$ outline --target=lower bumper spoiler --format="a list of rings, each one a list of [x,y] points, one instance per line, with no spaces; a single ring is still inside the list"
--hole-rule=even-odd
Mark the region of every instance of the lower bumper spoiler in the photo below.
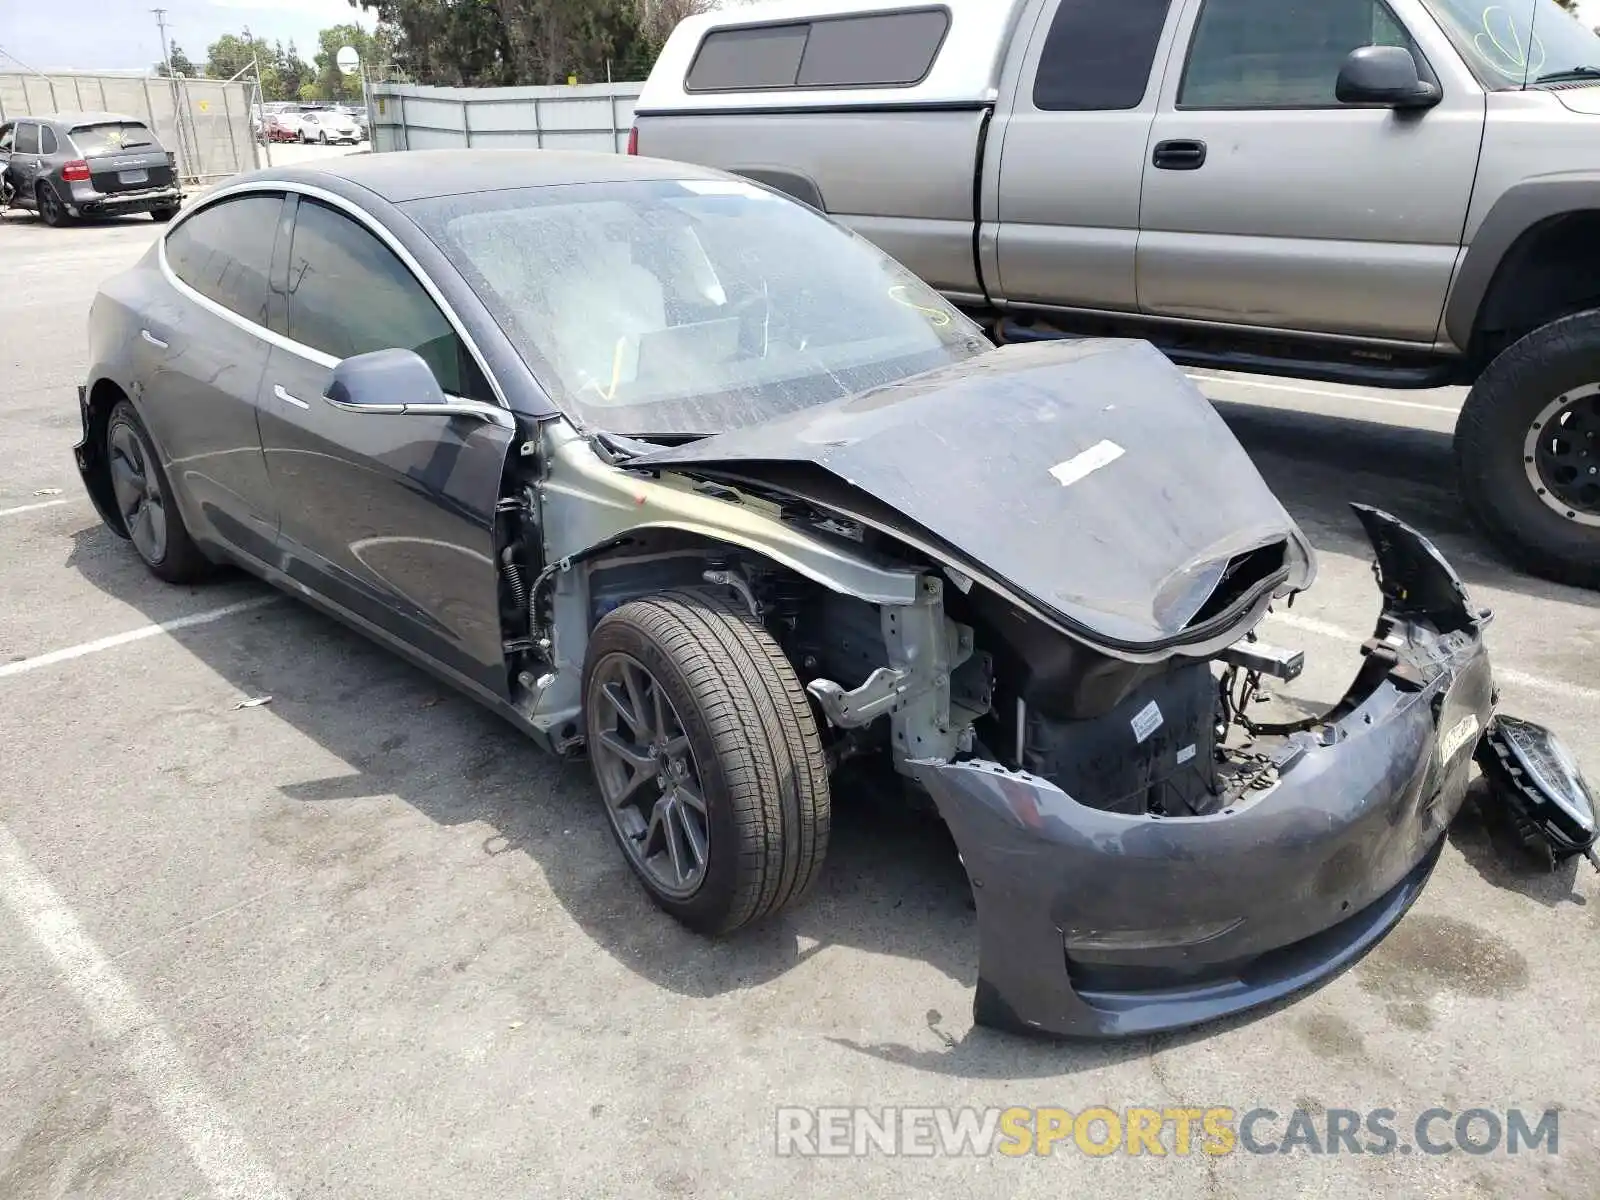
[[[1386,513],[1357,507],[1373,548],[1384,607],[1356,681],[1328,717],[1290,728],[1276,759],[1276,783],[1211,816],[1178,818],[1110,813],[1081,804],[1047,780],[988,762],[920,762],[915,766],[952,832],[973,886],[979,924],[980,968],[974,1011],[977,1023],[1014,1030],[1088,1036],[1126,1036],[1189,1026],[1276,1000],[1345,968],[1385,935],[1422,891],[1464,797],[1475,746],[1493,716],[1494,688],[1481,634],[1490,614],[1474,609],[1459,578],[1425,538]]]

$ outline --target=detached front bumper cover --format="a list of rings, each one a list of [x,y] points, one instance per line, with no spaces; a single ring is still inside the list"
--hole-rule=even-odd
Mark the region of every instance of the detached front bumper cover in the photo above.
[[[1047,780],[985,761],[917,763],[917,770],[953,833],[975,891],[981,964],[973,1014],[979,1024],[1022,1031],[1089,1036],[1124,1036],[1189,1026],[1277,1000],[1344,968],[1384,936],[1422,891],[1464,796],[1475,746],[1493,716],[1493,684],[1481,632],[1490,615],[1473,607],[1459,578],[1426,539],[1385,512],[1356,506],[1373,548],[1384,605],[1356,682],[1327,718],[1293,727],[1277,756],[1277,783],[1212,816],[1177,818],[1109,813],[1082,805]]]

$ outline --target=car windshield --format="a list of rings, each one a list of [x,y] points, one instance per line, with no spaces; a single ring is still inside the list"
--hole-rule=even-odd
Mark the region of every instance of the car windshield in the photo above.
[[[1519,89],[1539,82],[1579,81],[1591,77],[1600,84],[1600,36],[1551,0],[1427,0],[1428,4],[1481,83],[1491,90]]]
[[[127,150],[155,146],[156,142],[145,125],[137,122],[110,122],[77,126],[70,129],[70,137],[84,158],[120,153]]]
[[[434,198],[405,205],[409,214],[455,263],[544,387],[565,412],[586,425],[638,437],[718,433],[878,386],[972,356],[990,348],[976,325],[875,247],[810,210],[750,184],[728,180],[685,180],[549,186]]]

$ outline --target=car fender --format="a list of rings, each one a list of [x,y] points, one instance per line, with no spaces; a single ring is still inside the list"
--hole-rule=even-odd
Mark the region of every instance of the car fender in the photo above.
[[[1481,308],[1506,257],[1522,235],[1545,220],[1571,212],[1600,211],[1600,170],[1589,169],[1556,173],[1528,179],[1506,190],[1487,213],[1469,242],[1446,304],[1444,327],[1451,343],[1464,350],[1469,349]]]
[[[546,476],[540,490],[546,562],[585,557],[625,535],[652,530],[673,530],[748,549],[829,589],[876,604],[909,605],[918,597],[918,575],[914,571],[882,565],[835,542],[815,537],[777,518],[776,510],[734,497],[731,488],[698,489],[688,478],[631,472],[603,462],[586,439],[562,421],[545,425]]]

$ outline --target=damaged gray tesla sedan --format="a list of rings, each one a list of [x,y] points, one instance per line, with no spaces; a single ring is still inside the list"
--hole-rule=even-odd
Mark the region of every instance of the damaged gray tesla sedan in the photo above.
[[[943,815],[971,879],[981,944],[976,1019],[1015,1029],[1112,1036],[1186,1025],[1281,997],[1348,964],[1396,923],[1429,877],[1477,756],[1493,771],[1527,835],[1571,855],[1594,845],[1593,803],[1557,742],[1537,727],[1498,721],[1480,611],[1428,542],[1386,513],[1357,509],[1373,545],[1383,608],[1357,679],[1333,711],[1292,725],[1264,726],[1249,714],[1263,680],[1297,675],[1302,659],[1255,638],[1269,607],[1313,585],[1313,551],[1204,397],[1147,343],[1105,340],[994,348],[973,324],[878,250],[809,209],[721,173],[637,158],[511,152],[412,152],[243,176],[203,197],[95,301],[78,466],[104,518],[163,579],[187,580],[228,559],[339,617],[471,693],[556,753],[586,751],[618,845],[655,902],[696,931],[725,935],[799,899],[823,868],[833,779],[845,764],[876,763]]]

